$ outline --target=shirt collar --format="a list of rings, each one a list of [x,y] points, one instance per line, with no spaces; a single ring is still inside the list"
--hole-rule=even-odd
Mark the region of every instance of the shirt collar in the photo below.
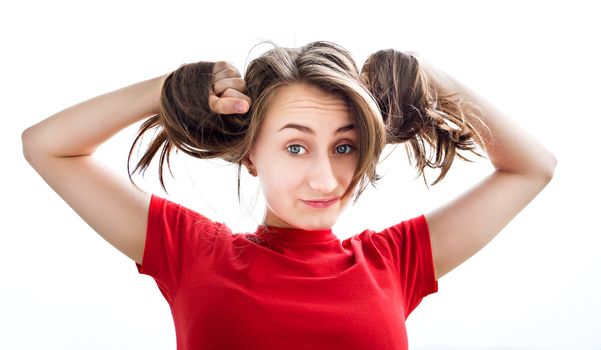
[[[286,228],[273,226],[259,225],[256,232],[258,236],[285,242],[323,242],[332,240],[338,238],[334,234],[331,228],[311,230],[307,230],[299,228]]]

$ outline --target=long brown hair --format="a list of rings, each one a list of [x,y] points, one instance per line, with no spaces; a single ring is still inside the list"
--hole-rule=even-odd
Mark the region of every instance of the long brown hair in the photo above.
[[[431,185],[435,185],[443,179],[449,170],[456,156],[466,161],[472,161],[456,151],[469,151],[480,157],[486,157],[476,151],[477,146],[484,150],[484,143],[481,132],[486,131],[489,136],[490,132],[480,115],[478,106],[462,99],[459,91],[451,92],[441,90],[436,81],[431,81],[419,61],[414,55],[387,48],[371,54],[363,65],[361,75],[364,82],[378,103],[387,132],[386,144],[404,144],[418,171],[428,186],[424,171],[425,167],[441,169],[439,176]],[[427,143],[433,154],[428,154]]]
[[[208,106],[208,93],[213,83],[212,73],[214,62],[200,62],[184,64],[167,76],[162,87],[159,114],[152,116],[142,124],[129,152],[128,161],[128,174],[132,183],[131,175],[137,171],[144,171],[162,146],[158,172],[161,185],[166,192],[162,174],[164,161],[170,168],[169,157],[172,149],[180,150],[193,157],[201,159],[220,158],[238,166],[237,182],[238,198],[240,202],[240,174],[266,114],[279,88],[292,83],[310,84],[347,101],[359,140],[358,150],[359,158],[355,173],[344,196],[355,190],[355,203],[368,184],[374,186],[382,177],[375,172],[381,153],[387,143],[409,143],[421,175],[425,166],[442,168],[441,174],[435,183],[442,179],[450,167],[457,150],[473,149],[474,144],[483,145],[474,125],[484,123],[473,113],[467,113],[461,108],[461,104],[450,97],[438,96],[429,85],[416,60],[410,56],[391,50],[376,52],[370,56],[369,63],[364,65],[365,79],[360,77],[358,68],[350,53],[340,45],[326,41],[316,41],[297,48],[284,48],[268,40],[274,47],[249,63],[244,76],[247,94],[253,102],[246,113],[225,115],[213,113]],[[129,167],[130,160],[135,146],[145,133],[154,128],[160,130],[132,172]],[[437,151],[434,163],[428,159],[423,144],[425,139]],[[458,130],[451,129],[445,121],[456,123]]]

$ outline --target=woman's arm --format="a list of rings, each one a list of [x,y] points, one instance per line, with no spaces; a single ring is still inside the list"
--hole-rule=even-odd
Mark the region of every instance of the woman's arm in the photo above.
[[[486,152],[496,170],[489,176],[459,197],[443,206],[425,215],[429,226],[436,274],[438,279],[476,253],[496,236],[547,184],[552,178],[557,161],[555,157],[534,138],[490,103],[456,79],[420,59],[420,62],[429,80],[437,86],[441,93],[450,93],[459,92],[459,97],[480,107],[483,119],[491,131],[492,139],[487,136],[486,130],[479,130],[484,138]]]
[[[97,147],[120,130],[138,121],[158,112],[160,93],[164,76],[159,76],[93,98],[65,109],[30,127],[22,133],[23,152],[26,159],[55,192],[70,206],[97,232],[107,241],[133,260],[141,264],[146,235],[146,226],[150,195],[141,191],[132,184],[127,177],[116,174],[91,156]]]
[[[63,157],[91,155],[97,147],[122,129],[151,115],[158,113],[159,100],[162,82],[166,76],[159,76],[95,97],[67,108],[28,128],[22,134],[25,156],[46,156]]]

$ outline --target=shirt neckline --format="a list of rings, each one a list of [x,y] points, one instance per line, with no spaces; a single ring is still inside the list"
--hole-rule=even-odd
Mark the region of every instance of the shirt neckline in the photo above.
[[[265,238],[286,242],[325,242],[338,238],[333,232],[332,228],[311,230],[307,230],[299,228],[288,228],[265,225],[259,225],[256,232],[258,236]]]

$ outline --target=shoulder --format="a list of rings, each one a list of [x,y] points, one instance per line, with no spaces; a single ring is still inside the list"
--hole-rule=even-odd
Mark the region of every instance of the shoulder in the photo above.
[[[422,234],[428,232],[428,225],[426,219],[425,214],[421,214],[416,216],[410,217],[392,225],[387,226],[381,229],[366,229],[348,238],[350,239],[363,240],[384,239],[393,238],[397,239],[412,234]]]
[[[153,194],[151,198],[149,213],[149,224],[161,226],[181,232],[187,232],[191,231],[199,233],[213,233],[232,234],[231,230],[225,223],[218,221],[212,219],[189,206],[181,204],[161,196]]]
[[[382,255],[394,260],[401,255],[412,255],[411,251],[417,249],[430,245],[429,238],[429,230],[424,213],[416,216],[405,219],[395,224],[379,229],[366,229],[348,238],[348,244],[352,244],[352,242],[358,242],[365,247],[372,247]]]

